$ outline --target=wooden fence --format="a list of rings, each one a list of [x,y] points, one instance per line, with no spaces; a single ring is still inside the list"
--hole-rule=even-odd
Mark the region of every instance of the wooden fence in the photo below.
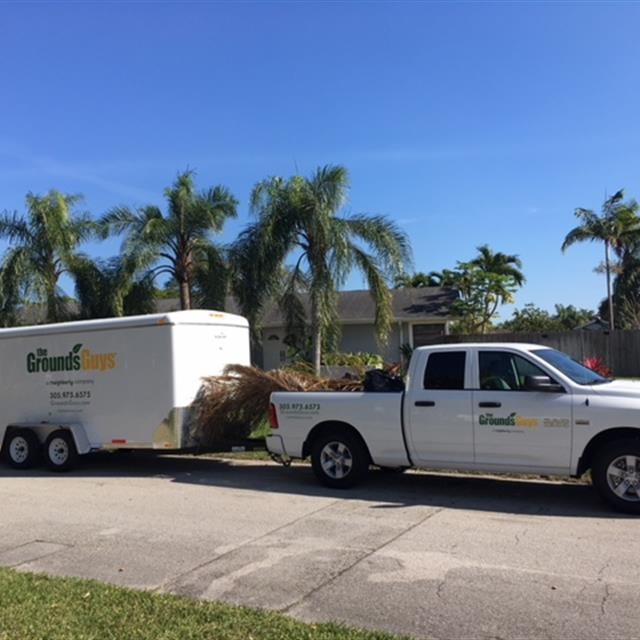
[[[640,330],[618,330],[611,332],[574,330],[562,332],[538,333],[532,332],[491,334],[483,335],[452,335],[435,338],[429,343],[444,342],[516,342],[542,344],[566,352],[575,359],[581,361],[585,358],[595,356],[601,359],[612,371],[615,376],[630,377],[640,377]]]

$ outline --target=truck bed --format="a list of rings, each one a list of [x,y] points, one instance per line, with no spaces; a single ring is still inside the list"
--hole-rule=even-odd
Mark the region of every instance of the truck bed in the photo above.
[[[347,392],[280,392],[272,394],[272,402],[275,406],[280,425],[278,429],[273,431],[273,435],[281,436],[286,445],[285,453],[293,458],[302,457],[303,445],[313,428],[329,422],[349,424],[356,428],[365,439],[374,463],[383,466],[409,466],[400,419],[402,412],[403,393]]]

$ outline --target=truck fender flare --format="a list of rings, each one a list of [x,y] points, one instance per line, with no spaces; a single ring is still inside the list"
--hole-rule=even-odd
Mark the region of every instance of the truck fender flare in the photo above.
[[[596,452],[610,442],[616,440],[634,438],[640,439],[640,428],[628,427],[613,427],[602,431],[591,438],[585,447],[578,461],[576,472],[576,476],[580,477],[588,470],[592,467],[593,460]]]
[[[322,422],[314,426],[307,436],[303,445],[302,454],[304,459],[311,454],[311,450],[314,440],[320,435],[329,431],[338,432],[343,432],[347,431],[360,440],[368,454],[370,461],[374,463],[368,445],[358,430],[352,425],[348,423],[334,420]]]

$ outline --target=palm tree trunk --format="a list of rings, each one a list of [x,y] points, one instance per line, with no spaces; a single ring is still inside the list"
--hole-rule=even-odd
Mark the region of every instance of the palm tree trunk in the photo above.
[[[47,297],[47,323],[55,323],[59,321],[58,307],[57,302],[55,298],[55,294],[50,293]]]
[[[615,329],[613,302],[611,288],[610,264],[609,253],[609,242],[605,239],[605,265],[606,271],[607,293],[608,301],[609,317],[609,321],[610,331]]]
[[[180,292],[181,310],[187,310],[191,309],[191,295],[189,283],[188,281],[182,280],[180,283]]]
[[[318,302],[314,295],[312,295],[312,324],[313,346],[313,365],[315,374],[318,376],[320,375],[322,349],[322,332],[321,321]]]

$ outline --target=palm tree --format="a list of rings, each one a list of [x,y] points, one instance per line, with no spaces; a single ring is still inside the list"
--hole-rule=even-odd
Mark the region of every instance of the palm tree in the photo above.
[[[251,197],[251,209],[258,219],[240,235],[231,252],[234,269],[235,292],[245,314],[254,324],[267,298],[275,294],[278,289],[290,323],[298,321],[305,312],[300,300],[300,292],[307,292],[310,302],[314,369],[319,373],[323,342],[336,344],[338,333],[337,292],[355,267],[366,277],[376,308],[375,323],[379,338],[384,341],[389,331],[391,316],[391,296],[386,279],[396,277],[410,261],[410,250],[407,237],[396,225],[385,217],[360,214],[342,217],[337,215],[345,202],[348,190],[348,172],[342,166],[323,166],[309,178],[294,176],[286,180],[282,178],[269,178],[255,185]],[[286,272],[282,267],[289,256],[293,259],[293,266]]]
[[[153,313],[155,309],[155,289],[152,274],[137,275],[140,271],[139,266],[134,259],[127,257],[120,257],[107,261],[92,260],[85,256],[78,256],[72,262],[69,269],[75,281],[75,291],[79,306],[79,316],[83,319],[112,317]]]
[[[3,299],[15,305],[18,298],[46,305],[46,318],[48,322],[57,322],[67,317],[66,299],[59,287],[59,279],[68,269],[78,246],[96,232],[96,227],[87,214],[73,214],[73,208],[81,201],[81,196],[65,194],[52,190],[43,197],[29,193],[26,197],[26,215],[22,216],[16,212],[3,212],[0,216],[0,236],[9,240],[10,247],[4,256],[0,278]]]
[[[624,194],[622,189],[604,201],[602,208],[602,214],[598,215],[592,210],[581,208],[575,210],[576,217],[580,220],[580,224],[568,233],[562,245],[563,252],[570,246],[577,242],[590,241],[604,242],[605,256],[605,267],[610,328],[615,329],[613,302],[611,287],[611,272],[610,247],[618,256],[622,256],[626,244],[636,238],[640,232],[640,220],[637,215],[638,206],[635,201],[624,202]]]
[[[514,284],[518,286],[522,286],[526,280],[522,272],[522,263],[520,259],[517,255],[509,254],[505,254],[501,252],[493,252],[487,244],[477,247],[479,254],[475,259],[470,261],[471,264],[478,267],[483,271],[500,275],[510,276],[513,280]]]
[[[166,217],[157,206],[147,206],[135,211],[122,207],[114,208],[101,219],[106,233],[127,234],[123,249],[124,256],[137,255],[141,265],[146,263],[154,277],[163,274],[170,275],[178,284],[182,309],[191,309],[193,301],[193,290],[197,274],[211,265],[223,263],[223,250],[212,243],[211,234],[221,232],[226,221],[237,215],[238,202],[226,187],[219,185],[199,193],[195,189],[192,170],[179,174],[173,185],[164,192],[169,206]],[[224,278],[224,273],[206,272],[209,279]]]

